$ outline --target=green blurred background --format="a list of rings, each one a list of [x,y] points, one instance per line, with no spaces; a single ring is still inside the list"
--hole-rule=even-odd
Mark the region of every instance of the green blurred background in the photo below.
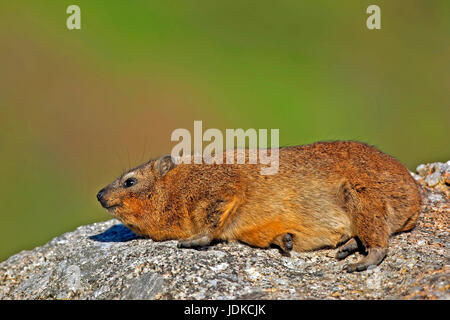
[[[368,142],[397,157],[412,170],[420,163],[450,160],[450,106],[448,97],[450,85],[450,1],[399,0],[395,1],[311,1],[212,1],[208,0],[186,1],[45,1],[2,1],[0,5],[0,177],[0,261],[23,249],[30,249],[82,224],[109,219],[108,215],[96,202],[95,193],[126,169],[171,150],[170,133],[177,128],[193,129],[193,120],[203,120],[203,128],[279,128],[281,145],[305,144],[319,140],[352,139]],[[366,28],[366,9],[371,3],[381,6],[382,30],[371,31]],[[82,29],[69,31],[66,27],[66,7],[77,3],[81,8]]]

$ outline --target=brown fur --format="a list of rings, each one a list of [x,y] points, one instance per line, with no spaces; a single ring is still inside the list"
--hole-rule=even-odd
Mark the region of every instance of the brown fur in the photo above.
[[[172,165],[169,157],[153,160],[125,174],[103,190],[101,202],[117,218],[136,232],[156,240],[178,239],[184,241],[185,246],[204,245],[215,239],[226,240],[238,240],[257,247],[267,247],[273,244],[283,247],[284,235],[292,235],[293,250],[303,251],[336,246],[354,238],[359,239],[369,253],[365,262],[347,267],[349,271],[362,270],[373,264],[378,264],[384,257],[390,235],[413,228],[419,212],[421,201],[417,185],[407,170],[400,162],[370,146],[359,142],[339,141],[335,142],[320,142],[309,145],[281,148],[279,152],[279,170],[276,175],[260,175],[261,164],[229,165],[187,164]],[[138,183],[128,188],[123,188],[124,179],[131,176],[137,179]],[[355,249],[355,242],[341,248],[340,255],[345,258],[345,250]]]

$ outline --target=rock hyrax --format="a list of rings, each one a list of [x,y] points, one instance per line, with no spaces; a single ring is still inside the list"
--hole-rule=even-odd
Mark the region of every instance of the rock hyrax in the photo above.
[[[359,271],[380,263],[386,255],[389,236],[395,233],[412,229],[419,214],[421,200],[418,186],[408,171],[400,162],[371,146],[359,142],[338,141],[334,142],[321,142],[300,146],[279,148],[279,171],[273,175],[260,175],[260,164],[175,164],[170,155],[149,161],[138,167],[125,173],[98,193],[97,198],[108,212],[138,234],[147,236],[155,240],[178,239],[180,247],[200,247],[209,245],[214,240],[238,240],[256,247],[267,247],[273,244],[285,251],[304,251],[340,245],[336,257],[341,260],[359,249],[365,249],[367,254],[357,263],[345,266],[348,272]]]

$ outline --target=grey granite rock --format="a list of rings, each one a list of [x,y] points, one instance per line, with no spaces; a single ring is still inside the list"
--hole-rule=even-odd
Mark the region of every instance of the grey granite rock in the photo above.
[[[289,257],[282,256],[276,248],[264,249],[253,248],[237,242],[219,243],[203,251],[177,248],[175,241],[158,242],[138,237],[115,219],[81,227],[52,240],[44,246],[18,253],[0,264],[0,299],[7,299],[446,299],[450,299],[449,236],[449,199],[446,184],[439,183],[440,189],[430,188],[433,184],[428,177],[436,172],[447,173],[449,162],[445,164],[431,164],[418,168],[420,175],[412,175],[423,187],[424,203],[417,227],[411,232],[397,235],[390,240],[389,254],[381,265],[365,272],[350,274],[342,271],[343,265],[361,258],[359,254],[338,262],[334,257],[336,251],[330,249],[304,253],[294,253]]]

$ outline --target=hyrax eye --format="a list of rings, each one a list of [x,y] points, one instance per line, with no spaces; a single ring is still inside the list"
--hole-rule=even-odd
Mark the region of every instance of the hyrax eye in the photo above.
[[[123,187],[126,188],[128,188],[134,185],[138,182],[136,178],[129,178],[123,183]]]

